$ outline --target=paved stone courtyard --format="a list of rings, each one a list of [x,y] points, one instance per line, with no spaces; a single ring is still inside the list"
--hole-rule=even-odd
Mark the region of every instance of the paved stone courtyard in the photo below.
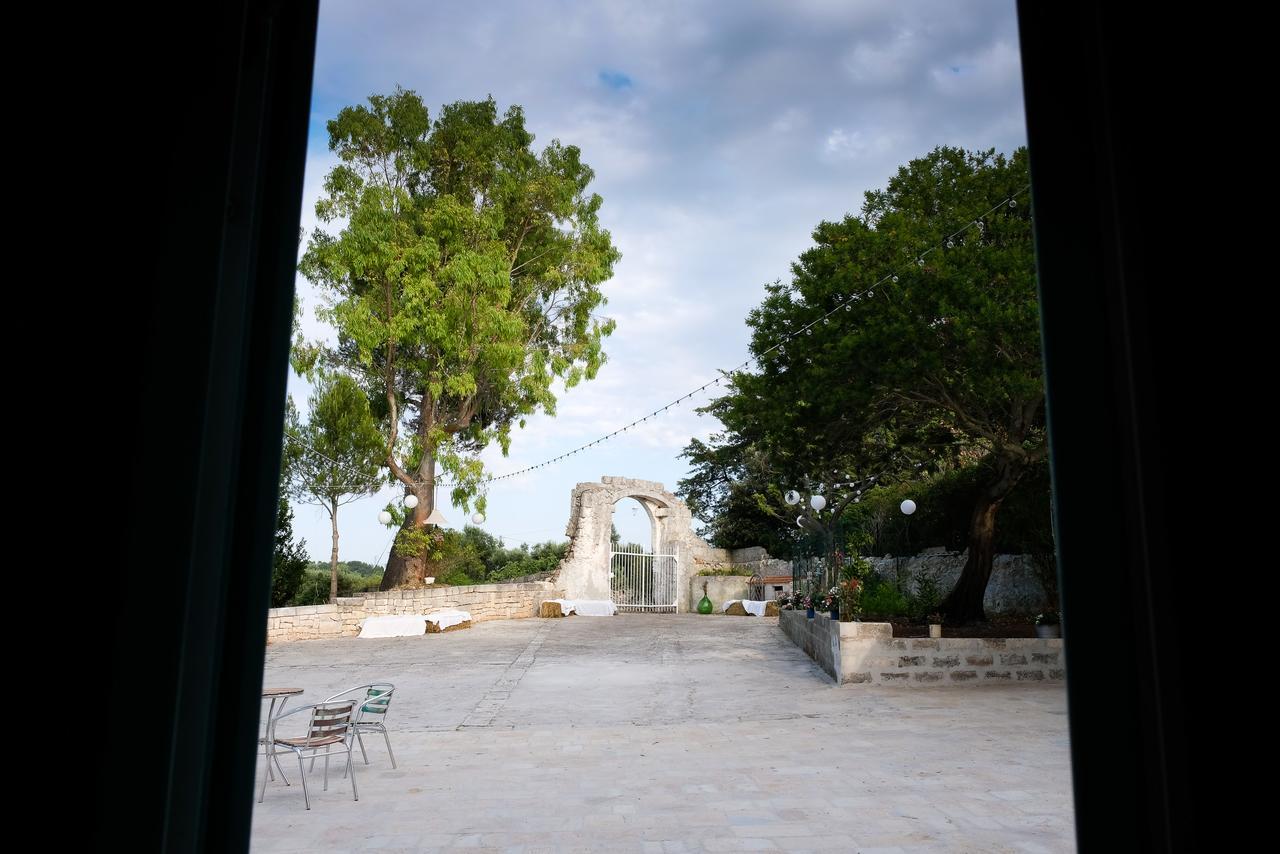
[[[1061,684],[916,689],[837,685],[782,635],[775,619],[685,615],[485,621],[466,631],[399,639],[312,641],[271,645],[267,652],[265,685],[305,688],[288,709],[366,682],[389,681],[398,688],[387,720],[399,768],[392,771],[381,738],[366,739],[372,765],[356,764],[360,801],[353,802],[349,782],[331,768],[329,792],[321,791],[320,762],[309,777],[313,809],[305,812],[295,759],[281,757],[292,786],[269,782],[264,803],[254,806],[253,851],[440,850],[457,848],[510,852],[860,851],[1053,852],[1074,850],[1065,693]]]

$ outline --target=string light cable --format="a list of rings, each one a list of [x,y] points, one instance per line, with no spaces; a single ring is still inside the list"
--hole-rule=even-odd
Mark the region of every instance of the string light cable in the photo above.
[[[877,288],[897,282],[905,268],[899,266],[862,290],[850,294],[838,302],[830,309],[792,332],[784,334],[776,343],[726,371],[720,371],[720,375],[665,405],[589,442],[538,463],[505,474],[485,477],[478,482],[485,484],[508,480],[550,466],[605,442],[663,413],[726,379],[754,363],[761,365],[764,357],[790,343],[802,335],[811,335],[813,326],[829,323],[831,317],[841,311],[850,311],[855,302],[865,297],[873,297]],[[916,254],[915,261],[918,266],[923,266],[928,255],[951,247],[959,237],[976,228],[981,231],[985,219],[1003,208],[1016,209],[1017,199],[1031,190],[1028,184],[950,233],[932,245]],[[455,486],[459,481],[443,481],[436,485]],[[311,447],[312,451],[338,465],[342,465]],[[305,445],[302,440],[286,431],[286,435]]]

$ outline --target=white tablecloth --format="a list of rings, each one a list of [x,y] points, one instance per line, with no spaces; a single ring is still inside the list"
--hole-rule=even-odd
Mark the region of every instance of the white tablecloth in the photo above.
[[[429,623],[437,624],[442,631],[452,626],[472,620],[469,612],[458,610],[441,610],[427,615],[425,618]]]
[[[729,600],[724,603],[721,610],[727,612],[730,606],[737,602],[741,602],[744,608],[749,614],[757,616],[765,616],[766,601],[744,600]]]
[[[571,613],[575,613],[580,616],[614,616],[617,611],[617,606],[609,600],[578,600],[556,599],[549,601],[554,601],[560,604],[562,611],[566,616]]]
[[[426,632],[426,617],[422,615],[391,615],[369,617],[362,621],[359,638],[381,638],[422,635]]]

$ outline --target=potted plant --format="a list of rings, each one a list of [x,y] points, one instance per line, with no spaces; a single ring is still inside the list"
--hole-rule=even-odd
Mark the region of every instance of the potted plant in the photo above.
[[[1039,638],[1061,638],[1060,617],[1056,610],[1047,610],[1036,617],[1035,624],[1036,636]]]
[[[829,612],[831,620],[838,622],[840,617],[839,587],[832,586],[823,599],[823,610]]]
[[[936,612],[929,615],[927,619],[929,626],[929,638],[942,638],[942,628],[943,616]]]
[[[809,594],[805,594],[802,599],[802,603],[806,609],[807,613],[807,618],[812,619],[815,617],[815,607],[813,597]]]

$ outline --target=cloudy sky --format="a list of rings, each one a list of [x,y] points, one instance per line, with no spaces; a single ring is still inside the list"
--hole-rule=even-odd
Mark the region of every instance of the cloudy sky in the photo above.
[[[517,470],[586,443],[701,386],[748,356],[745,315],[763,296],[763,283],[785,277],[818,222],[860,210],[864,190],[881,187],[897,167],[941,144],[1009,151],[1026,142],[1013,0],[870,2],[831,0],[684,2],[356,2],[322,0],[302,224],[310,234],[324,175],[334,164],[324,127],[340,108],[401,85],[418,92],[435,116],[441,104],[494,96],[500,109],[521,104],[537,148],[555,138],[581,148],[604,202],[600,216],[623,256],[604,292],[618,329],[606,344],[609,360],[597,378],[562,396],[556,417],[534,417],[516,434],[509,457],[487,452],[486,463],[495,475]],[[512,544],[563,539],[573,484],[616,474],[660,481],[672,489],[688,470],[678,454],[692,436],[705,437],[717,429],[715,420],[692,411],[708,399],[704,393],[591,451],[491,488],[486,529]],[[377,524],[376,513],[396,492],[388,491],[341,508],[342,558],[384,563],[391,532]],[[295,527],[315,559],[329,559],[328,517],[318,507],[296,506]],[[647,520],[620,504],[615,518],[624,537],[648,543]],[[319,298],[306,280],[298,279],[309,337],[333,334],[313,317]],[[304,414],[309,388],[292,376],[289,391]],[[462,527],[463,513],[444,506],[451,527]]]

